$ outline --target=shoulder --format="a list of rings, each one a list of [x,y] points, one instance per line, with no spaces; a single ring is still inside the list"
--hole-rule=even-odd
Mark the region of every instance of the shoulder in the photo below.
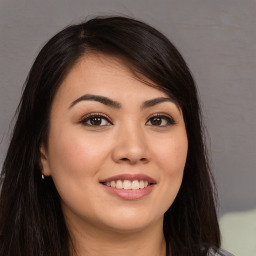
[[[222,249],[215,250],[211,249],[208,254],[208,256],[234,256],[234,255]]]

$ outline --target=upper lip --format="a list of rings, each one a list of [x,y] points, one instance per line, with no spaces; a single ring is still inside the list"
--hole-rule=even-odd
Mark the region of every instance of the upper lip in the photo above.
[[[156,181],[154,179],[147,175],[143,174],[120,174],[118,175],[112,176],[105,179],[100,180],[100,183],[104,183],[113,181],[122,180],[128,180],[132,181],[135,180],[139,180],[148,181],[150,183],[156,183]]]

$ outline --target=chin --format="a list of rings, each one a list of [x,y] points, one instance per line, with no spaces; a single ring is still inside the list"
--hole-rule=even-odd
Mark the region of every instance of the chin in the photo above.
[[[144,230],[153,225],[158,224],[159,226],[159,222],[163,222],[163,216],[157,216],[159,217],[153,216],[148,216],[144,214],[127,214],[127,213],[120,216],[118,214],[109,218],[107,222],[105,222],[105,225],[110,229],[119,233],[134,232],[136,232]]]

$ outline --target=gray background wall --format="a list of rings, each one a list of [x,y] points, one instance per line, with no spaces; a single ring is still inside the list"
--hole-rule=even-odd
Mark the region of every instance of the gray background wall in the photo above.
[[[0,146],[0,165],[2,165],[9,139],[10,124],[20,97],[22,86],[33,61],[44,42],[66,25],[83,20],[87,15],[123,14],[140,19],[152,25],[167,35],[183,54],[193,73],[198,86],[202,102],[204,116],[208,131],[208,135],[212,164],[219,191],[220,203],[220,215],[229,211],[250,209],[256,206],[256,84],[256,0],[250,0],[130,0],[78,0],[74,1],[62,0],[45,0],[41,1],[23,0],[0,0]]]

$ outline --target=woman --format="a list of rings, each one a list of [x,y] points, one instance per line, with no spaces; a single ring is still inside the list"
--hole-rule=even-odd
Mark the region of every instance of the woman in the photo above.
[[[122,17],[103,17],[93,19],[81,24],[67,27],[52,38],[41,50],[29,74],[18,111],[18,116],[9,149],[3,166],[0,203],[0,254],[6,256],[109,255],[229,255],[220,250],[220,237],[214,201],[213,181],[208,165],[202,137],[202,128],[196,90],[192,77],[181,55],[165,36],[153,28],[139,21]]]

